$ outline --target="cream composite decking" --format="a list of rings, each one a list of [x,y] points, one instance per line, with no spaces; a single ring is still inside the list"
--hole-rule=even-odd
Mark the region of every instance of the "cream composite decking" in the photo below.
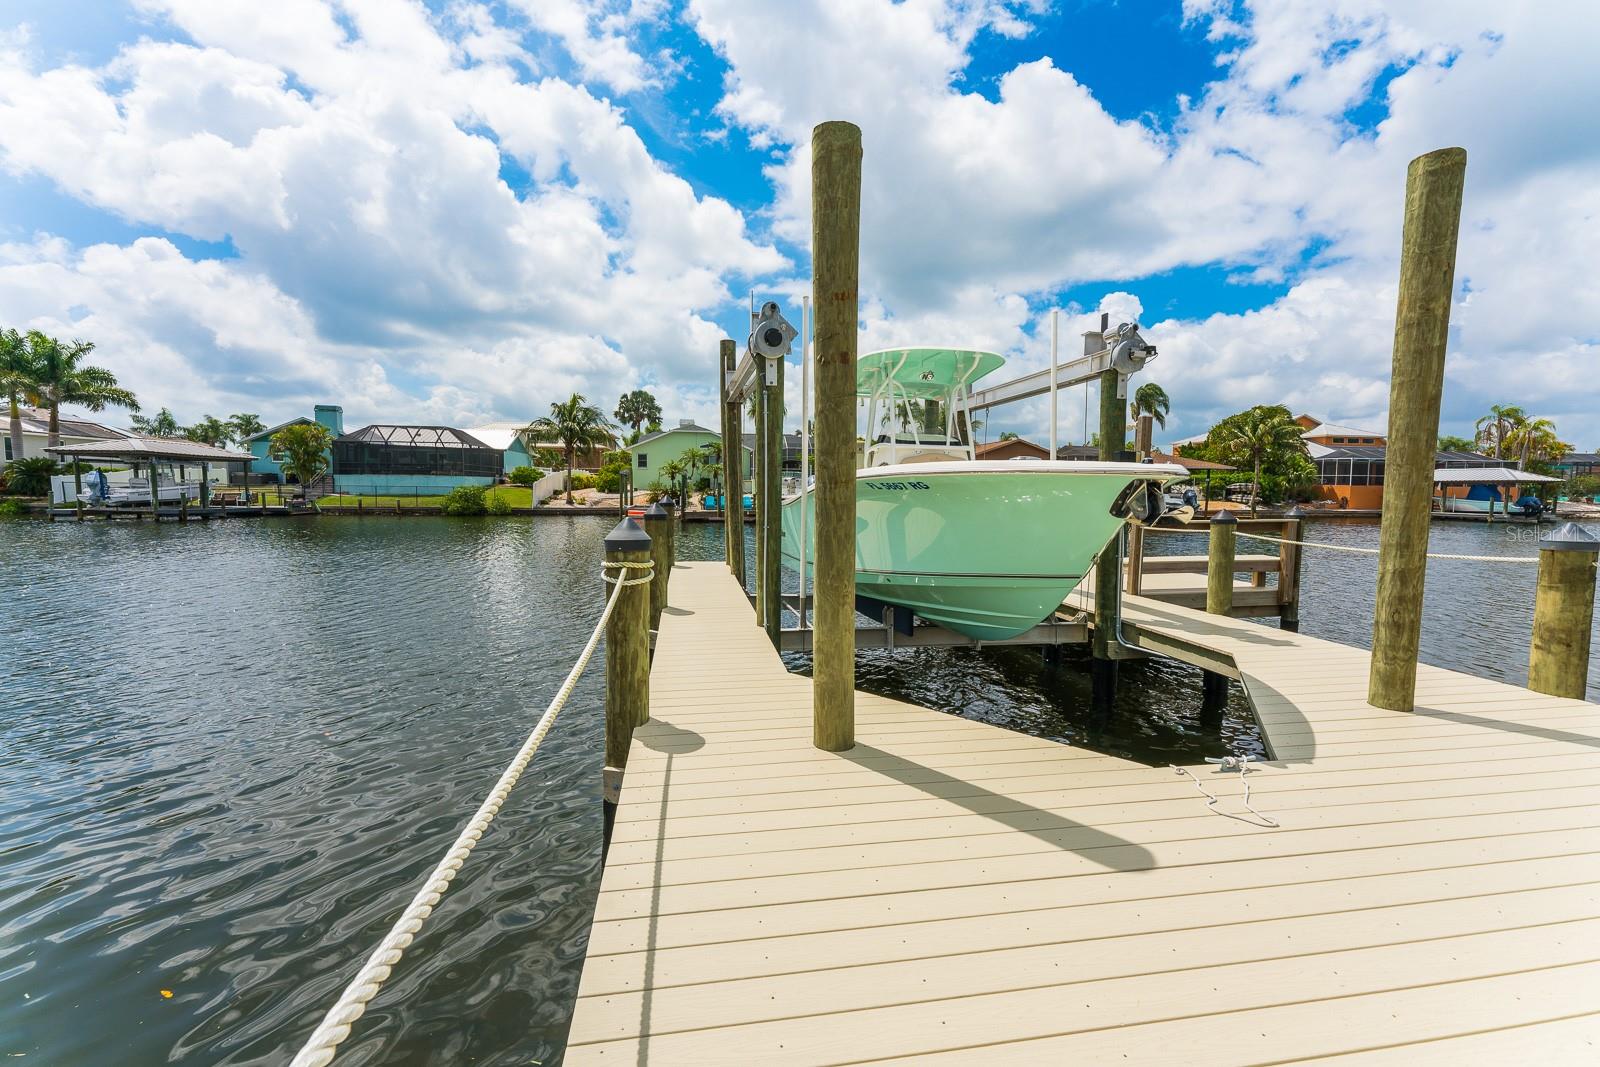
[[[676,568],[652,677],[652,721],[636,733],[571,1032],[568,1064],[808,1064],[869,1062],[1245,1064],[1331,1056],[1348,1063],[1594,1063],[1600,1054],[1600,708],[1424,668],[1425,713],[1402,717],[1364,705],[1364,652],[1130,597],[1129,620],[1176,629],[1235,655],[1282,763],[1252,774],[1255,804],[1283,825],[1269,830],[1211,812],[1188,778],[867,694],[858,694],[858,747],[827,755],[810,747],[809,680],[786,673],[720,562]],[[1238,813],[1239,778],[1196,768],[1228,812]]]

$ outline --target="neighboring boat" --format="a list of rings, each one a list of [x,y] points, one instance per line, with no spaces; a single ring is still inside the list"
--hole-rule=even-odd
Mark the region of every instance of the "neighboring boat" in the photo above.
[[[147,478],[130,478],[124,483],[101,489],[101,500],[107,506],[149,506],[151,499],[150,483]],[[179,483],[167,474],[160,474],[157,485],[157,496],[161,504],[176,504],[185,499],[199,500],[199,485],[192,483]],[[89,499],[91,494],[86,490],[85,499]]]
[[[1163,513],[1162,486],[1188,474],[1176,464],[1035,460],[977,461],[968,437],[970,384],[1004,364],[997,354],[956,349],[914,348],[871,353],[858,360],[858,394],[868,399],[868,425],[876,428],[880,410],[901,427],[870,442],[857,475],[856,581],[858,594],[911,609],[921,617],[980,640],[999,640],[1021,634],[1052,615],[1128,518],[1151,523]],[[792,567],[798,565],[802,507],[805,511],[807,577],[814,561],[813,493],[810,489],[785,501],[782,514],[783,554]]]

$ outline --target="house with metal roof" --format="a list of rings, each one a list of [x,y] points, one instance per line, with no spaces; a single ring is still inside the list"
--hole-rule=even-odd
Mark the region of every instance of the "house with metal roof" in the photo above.
[[[492,448],[501,450],[503,457],[503,471],[508,475],[518,467],[533,466],[532,458],[526,443],[523,431],[528,423],[516,421],[501,421],[467,429],[466,433]]]
[[[49,412],[44,409],[21,407],[20,418],[22,444],[20,454],[13,455],[14,445],[10,437],[8,417],[0,421],[0,438],[4,439],[0,447],[0,468],[13,459],[41,457],[47,455],[45,449],[49,442]],[[131,436],[129,432],[115,429],[90,420],[62,415],[58,419],[58,431],[61,445],[87,444],[121,440]]]

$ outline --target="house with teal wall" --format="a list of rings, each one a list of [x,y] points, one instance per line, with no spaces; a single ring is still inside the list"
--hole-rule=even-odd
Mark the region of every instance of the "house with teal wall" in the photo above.
[[[696,424],[691,420],[681,420],[678,426],[648,434],[626,448],[632,458],[633,484],[641,490],[658,481],[668,481],[661,473],[661,466],[679,458],[686,450],[709,445],[721,446],[721,433]],[[743,450],[743,477],[747,483],[753,474],[753,452],[747,445]]]
[[[271,457],[271,437],[280,430],[297,424],[321,424],[335,440],[344,433],[342,406],[336,405],[315,405],[313,417],[299,417],[271,427],[246,439],[244,443],[247,450],[256,458],[251,466],[251,474],[268,475],[267,481],[283,482],[284,478],[281,466]],[[332,453],[331,447],[325,454],[331,463]]]

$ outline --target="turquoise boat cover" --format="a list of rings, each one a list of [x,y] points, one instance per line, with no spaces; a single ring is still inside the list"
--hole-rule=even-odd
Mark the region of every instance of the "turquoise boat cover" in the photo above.
[[[944,348],[901,348],[871,352],[859,357],[857,367],[858,396],[871,396],[882,388],[885,380],[894,380],[897,395],[925,399],[942,399],[958,386],[971,384],[1004,364],[1004,357],[991,352]]]

